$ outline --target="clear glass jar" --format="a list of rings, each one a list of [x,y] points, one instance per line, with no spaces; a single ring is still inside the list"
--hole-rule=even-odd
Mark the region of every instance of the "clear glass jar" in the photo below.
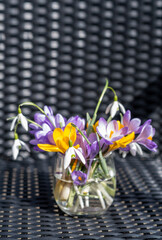
[[[87,174],[87,179],[85,183],[81,185],[75,184],[71,177],[71,175],[68,168],[64,170],[64,155],[58,154],[56,159],[54,160],[55,164],[54,169],[54,185],[53,187],[54,197],[58,206],[59,206],[61,210],[69,215],[89,215],[93,216],[100,215],[104,214],[113,202],[115,196],[116,186],[116,174],[113,157],[112,155],[106,158],[104,162],[99,159],[93,159],[87,161],[87,165],[82,167],[81,171]]]

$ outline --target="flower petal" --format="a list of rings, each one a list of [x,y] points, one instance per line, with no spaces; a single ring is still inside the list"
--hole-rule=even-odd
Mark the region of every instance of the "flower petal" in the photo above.
[[[106,109],[105,114],[108,114],[109,113],[113,103],[112,103],[108,105]]]
[[[152,130],[152,126],[150,125],[146,125],[142,130],[140,134],[136,139],[136,141],[138,141],[139,143],[139,141],[147,139],[150,135],[151,137]]]
[[[112,118],[114,117],[118,109],[119,105],[118,106],[118,101],[114,101],[112,105],[112,107],[110,111],[110,114]]]
[[[140,155],[143,155],[143,152],[139,144],[138,143],[134,143],[136,144],[137,153]]]
[[[31,129],[35,130],[39,130],[41,128],[39,127],[35,124],[34,123],[30,123],[29,126]]]
[[[51,129],[47,123],[44,123],[42,124],[43,130],[46,134],[47,133],[50,131],[51,131]]]
[[[100,118],[99,120],[99,124],[96,129],[97,129],[98,134],[102,137],[104,137],[107,131],[106,129],[107,127],[107,122],[104,118]]]
[[[12,147],[13,160],[14,159],[15,161],[19,153],[19,149],[21,146],[19,139],[16,139],[14,142],[14,143]]]
[[[20,140],[21,145],[24,146],[27,151],[30,152],[30,149],[27,144]]]
[[[64,133],[62,129],[60,128],[56,128],[53,132],[53,137],[54,141],[56,144],[56,146],[58,141],[63,141]]]
[[[47,134],[47,133],[41,130],[40,131],[36,131],[35,134],[35,138],[38,139],[39,139]]]
[[[135,143],[131,143],[130,146],[130,151],[133,156],[137,156],[136,155],[137,148]]]
[[[157,150],[156,151],[157,147],[157,144],[151,140],[147,139],[145,140],[143,140],[139,141],[139,143],[147,148],[151,151],[156,152]]]
[[[141,123],[141,120],[137,118],[135,118],[131,120],[129,126],[129,132],[136,132],[138,130]]]
[[[130,110],[127,110],[123,117],[123,122],[124,126],[128,126],[130,122],[131,117],[131,113]]]
[[[66,169],[70,164],[71,160],[71,156],[74,155],[75,155],[74,149],[75,148],[71,147],[70,148],[69,147],[65,153],[64,162],[64,169]]]
[[[55,143],[53,137],[53,132],[51,130],[49,133],[48,131],[47,137],[50,143],[55,145]]]
[[[75,151],[79,158],[82,162],[83,164],[87,163],[85,161],[85,159],[81,152],[77,149],[73,150]]]
[[[14,128],[16,122],[18,118],[18,116],[14,118],[11,124],[10,130],[11,132]]]
[[[143,125],[139,127],[138,131],[135,133],[141,133],[142,130],[145,126],[150,125],[152,120],[150,119],[146,121]]]
[[[118,102],[120,109],[123,114],[125,114],[126,111],[125,110],[124,106],[120,103]]]
[[[21,122],[21,124],[26,131],[28,131],[28,122],[26,117],[21,113],[20,113],[18,117]]]
[[[116,120],[113,120],[109,122],[107,126],[106,132],[109,136],[112,131],[114,132],[117,132],[119,127],[118,124]]]
[[[72,126],[70,122],[65,128],[64,131],[64,138],[68,139],[65,141],[67,141],[71,140],[73,144],[75,143],[76,139],[76,132],[75,127]]]
[[[63,153],[61,149],[54,145],[46,144],[38,144],[37,146],[42,150],[50,152],[59,152]]]
[[[44,111],[46,115],[53,115],[53,111],[51,107],[49,106],[44,106]]]
[[[58,128],[60,128],[61,126],[61,128],[65,126],[65,121],[64,117],[60,114],[56,114],[55,119],[57,129]]]

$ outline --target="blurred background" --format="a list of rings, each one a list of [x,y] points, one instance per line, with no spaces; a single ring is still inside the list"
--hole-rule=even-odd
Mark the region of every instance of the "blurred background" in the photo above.
[[[143,122],[149,118],[153,118],[153,125],[156,129],[155,141],[159,144],[159,149],[162,153],[162,110],[161,106],[162,96],[162,0],[156,0],[44,0],[0,0],[0,7],[0,153],[2,157],[11,158],[11,148],[13,141],[13,133],[9,132],[11,122],[7,122],[6,118],[17,115],[17,106],[24,101],[33,101],[41,107],[45,105],[50,105],[56,114],[58,112],[67,117],[78,114],[85,117],[86,112],[93,113],[99,96],[105,84],[105,79],[108,78],[112,87],[116,90],[119,97],[119,101],[132,111],[132,117],[141,117]],[[110,91],[104,98],[99,114],[103,116],[106,107],[114,98]],[[21,139],[27,143],[31,137],[20,128]],[[33,108],[24,108],[23,113],[32,116],[37,111]],[[24,151],[23,156],[38,158],[38,154],[33,152],[29,155]]]

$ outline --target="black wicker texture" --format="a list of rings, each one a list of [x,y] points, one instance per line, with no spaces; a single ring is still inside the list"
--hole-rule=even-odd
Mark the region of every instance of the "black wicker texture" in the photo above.
[[[117,178],[117,190],[116,197],[114,202],[105,215],[98,217],[89,218],[85,217],[71,217],[61,212],[54,201],[52,192],[53,174],[53,163],[54,159],[47,161],[36,161],[32,164],[19,162],[11,162],[0,160],[0,194],[1,198],[0,203],[0,235],[2,239],[19,239],[23,240],[28,239],[42,239],[46,240],[65,239],[94,240],[98,239],[113,240],[125,240],[129,239],[148,240],[162,240],[162,165],[158,159],[152,161],[130,158],[126,161],[116,158]]]
[[[127,109],[131,109],[133,117],[140,117],[144,121],[149,118],[153,118],[153,123],[157,130],[156,138],[161,150],[162,135],[162,131],[160,127],[162,122],[161,96],[162,82],[160,81],[162,60],[162,4],[161,0],[119,0],[112,1],[108,0],[59,0],[55,1],[51,0],[35,0],[33,1],[15,0],[0,1],[0,113],[1,117],[0,122],[0,140],[1,142],[0,153],[10,157],[13,134],[9,132],[10,123],[6,123],[5,118],[16,115],[17,111],[17,105],[25,101],[32,101],[42,106],[46,104],[52,106],[55,112],[59,112],[68,117],[72,115],[79,114],[85,117],[86,112],[93,113],[98,98],[105,83],[105,78],[109,78],[111,86],[116,89],[120,101],[124,104]],[[112,93],[108,93],[105,97],[99,113],[103,115],[106,107],[113,99]],[[22,140],[29,141],[29,136],[22,133]],[[24,109],[24,113],[31,115],[34,110]]]
[[[52,194],[52,168],[53,162],[49,160],[48,154],[27,153],[22,151],[18,159],[24,162],[12,162],[11,149],[13,142],[13,133],[9,132],[10,124],[5,118],[17,115],[17,106],[24,101],[32,101],[40,106],[51,105],[55,113],[60,112],[67,117],[78,114],[85,117],[86,112],[93,113],[96,104],[105,83],[105,78],[109,78],[111,86],[115,88],[121,102],[125,105],[126,109],[131,109],[133,117],[140,117],[143,123],[148,118],[153,118],[153,124],[156,129],[156,141],[159,145],[159,152],[162,153],[162,110],[161,106],[162,98],[162,0],[0,0],[0,157],[0,239],[41,239],[45,240],[52,239],[76,239],[85,240],[106,239],[113,240],[134,239],[151,240],[162,239],[162,215],[161,211],[162,201],[162,168],[160,159],[156,156],[152,156],[148,159],[131,158],[126,161],[116,160],[118,187],[115,201],[106,216],[93,218],[86,218],[70,217],[60,211],[54,201]],[[104,116],[105,107],[113,100],[113,94],[104,96],[103,104],[99,111],[99,116]],[[28,142],[31,138],[21,127],[18,134],[22,140]],[[23,112],[30,117],[37,111],[33,108],[24,108]]]

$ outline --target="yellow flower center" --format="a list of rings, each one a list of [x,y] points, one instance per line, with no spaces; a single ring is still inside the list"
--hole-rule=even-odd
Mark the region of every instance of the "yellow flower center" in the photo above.
[[[111,130],[109,138],[111,138],[114,132],[114,131]]]
[[[151,140],[152,140],[152,136],[149,136],[148,139]]]

